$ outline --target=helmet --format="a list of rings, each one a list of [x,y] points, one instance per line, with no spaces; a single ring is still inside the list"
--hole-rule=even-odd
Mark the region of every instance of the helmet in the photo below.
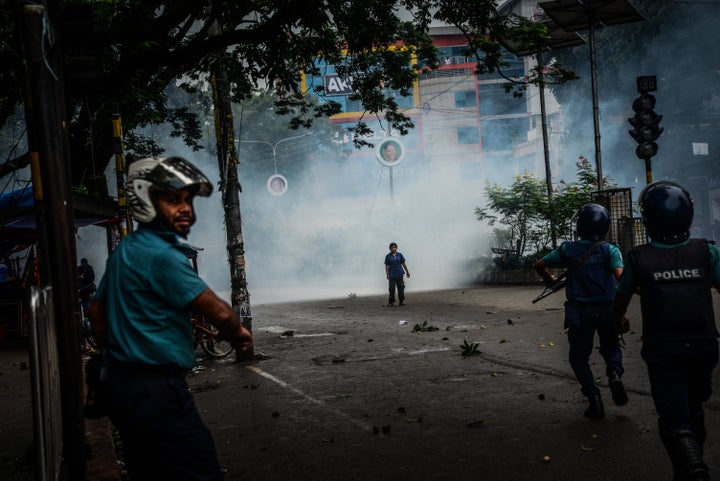
[[[129,165],[126,187],[127,200],[130,212],[137,221],[143,223],[150,223],[156,218],[157,212],[150,196],[150,192],[171,192],[188,188],[193,190],[196,195],[207,197],[212,193],[213,187],[207,177],[195,166],[183,158],[179,157],[169,157],[159,158],[155,157],[138,160]]]
[[[652,240],[669,244],[675,244],[687,240],[690,236],[689,230],[693,220],[694,213],[693,202],[688,192],[677,183],[668,181],[658,181],[648,185],[640,192],[639,207],[643,222]]]
[[[576,215],[577,219],[576,228],[578,234],[581,239],[594,240],[600,240],[604,238],[608,231],[610,226],[610,216],[608,210],[603,206],[598,204],[590,203],[582,206],[578,211]]]

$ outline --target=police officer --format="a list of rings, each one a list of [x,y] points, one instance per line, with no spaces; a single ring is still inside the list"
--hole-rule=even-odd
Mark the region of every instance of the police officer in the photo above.
[[[639,202],[642,219],[651,241],[632,250],[628,255],[627,266],[620,281],[614,308],[616,324],[623,318],[633,293],[639,287],[642,318],[642,356],[647,365],[652,395],[658,416],[659,432],[673,465],[674,481],[709,480],[709,470],[703,459],[703,447],[706,437],[703,404],[710,398],[712,372],[718,361],[718,333],[714,317],[711,286],[720,287],[720,257],[715,245],[703,239],[689,239],[694,210],[691,197],[683,187],[673,182],[662,181],[650,184],[641,192]]]
[[[617,247],[603,240],[609,229],[610,219],[608,210],[601,205],[589,203],[581,207],[577,213],[576,230],[580,240],[564,243],[537,262],[535,268],[548,286],[556,282],[556,277],[550,273],[548,267],[563,267],[567,269],[565,313],[564,326],[567,330],[569,345],[569,362],[581,386],[581,392],[590,402],[583,415],[590,418],[603,418],[605,413],[602,397],[589,363],[589,358],[593,350],[595,335],[597,331],[600,343],[600,352],[606,364],[606,372],[614,403],[619,406],[626,404],[628,399],[621,378],[623,373],[622,356],[612,318],[612,305],[615,295],[616,283],[623,271],[622,256]]]

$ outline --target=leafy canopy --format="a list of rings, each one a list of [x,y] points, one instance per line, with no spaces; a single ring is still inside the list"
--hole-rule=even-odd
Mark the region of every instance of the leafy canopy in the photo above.
[[[212,2],[141,0],[70,0],[48,3],[48,34],[43,40],[49,59],[55,58],[64,67],[65,93],[73,182],[77,185],[87,172],[103,172],[114,152],[110,116],[117,105],[127,137],[125,147],[128,156],[146,156],[164,150],[154,139],[143,138],[137,131],[140,127],[170,123],[170,136],[182,138],[193,150],[202,148],[198,106],[179,103],[168,92],[168,87],[176,85],[190,92],[205,87],[208,73],[223,67],[231,83],[230,99],[235,102],[248,98],[257,88],[272,88],[278,97],[277,112],[290,115],[290,126],[308,128],[316,118],[339,113],[337,102],[313,102],[301,87],[300,74],[322,75],[317,59],[337,67],[339,74],[353,78],[354,97],[362,103],[367,114],[354,126],[356,143],[362,144],[369,130],[366,117],[378,118],[403,133],[413,125],[398,107],[391,92],[408,94],[419,71],[436,68],[440,60],[427,30],[432,21],[457,27],[466,37],[480,73],[495,71],[502,63],[502,52],[496,39],[505,37],[529,22],[497,11],[494,0],[309,0],[301,3],[276,0],[257,2],[220,0]],[[0,124],[4,127],[22,117],[24,78],[21,29],[13,27],[13,15],[20,26],[22,14],[10,9],[0,9],[0,58],[4,67],[0,75]],[[24,151],[0,164],[0,177],[28,163]],[[530,37],[546,34],[542,29],[534,29]]]

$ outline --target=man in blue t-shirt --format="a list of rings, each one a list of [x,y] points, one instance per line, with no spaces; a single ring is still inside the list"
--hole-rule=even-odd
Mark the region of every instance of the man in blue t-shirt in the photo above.
[[[564,326],[567,330],[569,345],[569,362],[581,386],[581,392],[588,399],[589,405],[583,415],[590,418],[603,418],[605,414],[602,398],[589,362],[594,345],[596,331],[600,342],[599,351],[605,362],[608,381],[614,403],[619,406],[626,404],[628,399],[621,378],[623,373],[622,356],[612,316],[612,304],[615,296],[616,284],[622,273],[623,267],[622,257],[617,247],[603,240],[610,227],[610,217],[606,208],[598,204],[586,204],[578,210],[576,229],[580,240],[564,243],[537,262],[535,268],[549,287],[557,278],[549,273],[548,267],[563,267],[567,269],[565,316]]]
[[[395,302],[395,292],[397,287],[399,305],[404,305],[405,297],[405,291],[404,276],[411,277],[403,254],[398,252],[396,243],[392,242],[389,246],[390,251],[385,258],[385,262],[386,277],[389,283],[389,296],[388,305],[393,306]]]
[[[140,159],[130,165],[126,189],[130,211],[138,224],[138,228],[122,240],[110,257],[89,310],[95,339],[105,348],[108,359],[108,384],[101,396],[106,400],[110,418],[118,430],[123,443],[126,465],[130,479],[134,481],[169,479],[217,481],[223,479],[212,435],[199,415],[185,379],[185,373],[195,365],[191,319],[192,311],[200,312],[219,329],[221,335],[243,351],[252,344],[252,335],[242,324],[232,307],[218,297],[196,273],[188,259],[191,249],[186,239],[195,220],[193,201],[196,195],[207,197],[212,193],[212,184],[196,167],[180,157]]]

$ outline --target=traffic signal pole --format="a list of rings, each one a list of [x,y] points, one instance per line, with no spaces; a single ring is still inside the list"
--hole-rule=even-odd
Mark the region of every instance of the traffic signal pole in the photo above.
[[[652,183],[652,175],[651,158],[645,159],[646,180],[646,184],[648,184]]]
[[[594,22],[589,23],[589,44],[591,68],[591,81],[594,131],[595,156],[598,187],[598,191],[603,191],[603,177],[601,153],[601,138],[599,124],[599,111],[598,98],[597,75],[597,70],[595,46],[594,33]]]

